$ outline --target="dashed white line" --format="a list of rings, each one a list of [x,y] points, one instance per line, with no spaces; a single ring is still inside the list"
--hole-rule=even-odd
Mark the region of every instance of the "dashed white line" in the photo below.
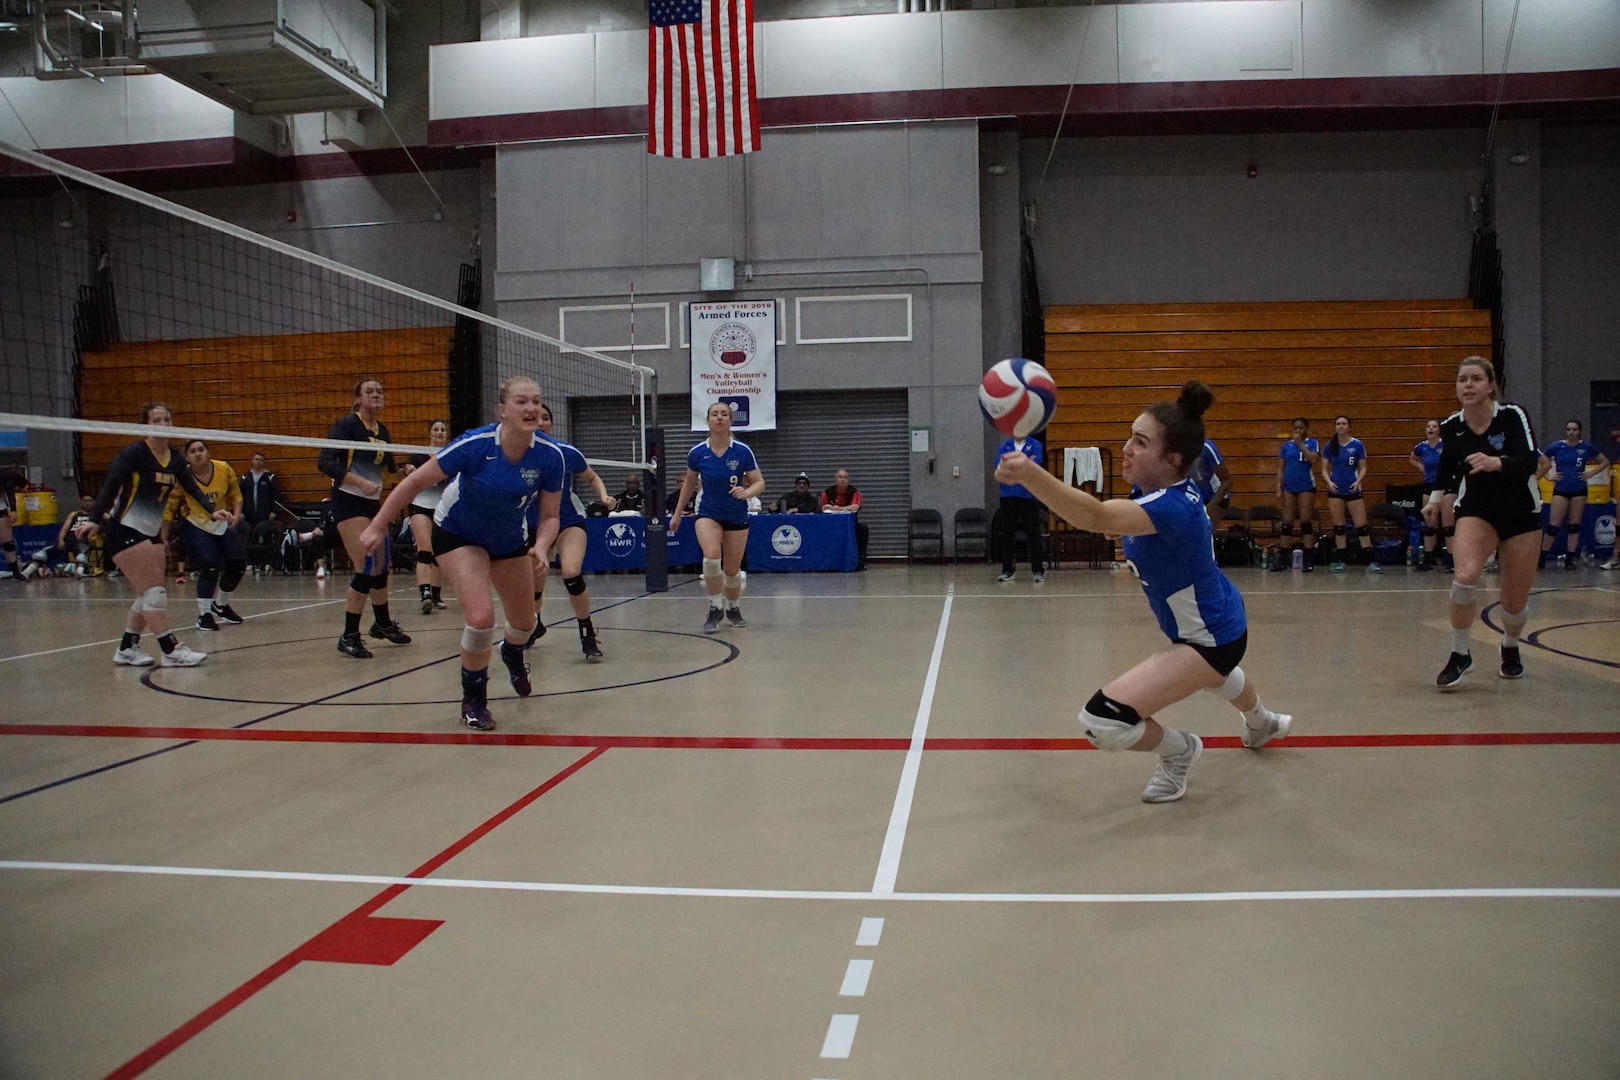
[[[884,926],[884,919],[880,917],[867,917],[862,919],[861,925],[855,942],[856,946],[875,946],[879,944]]]
[[[840,996],[849,997],[864,997],[873,967],[873,961],[869,959],[850,959],[839,992]]]
[[[859,1020],[859,1016],[855,1014],[834,1014],[831,1019],[820,1054],[822,1059],[845,1059],[849,1057]]]

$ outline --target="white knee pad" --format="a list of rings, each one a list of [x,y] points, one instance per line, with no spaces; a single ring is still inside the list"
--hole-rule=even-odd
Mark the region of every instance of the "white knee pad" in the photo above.
[[[1234,701],[1242,694],[1246,686],[1246,676],[1240,666],[1234,668],[1223,684],[1214,689],[1214,693],[1228,701]]]
[[[1450,603],[1455,606],[1472,606],[1475,602],[1475,596],[1478,586],[1474,584],[1465,584],[1454,579],[1450,587]]]
[[[137,596],[135,600],[131,603],[130,611],[134,614],[138,615],[144,613],[144,605],[141,597]]]
[[[745,582],[745,578],[740,572],[736,575],[726,575],[724,579],[724,584],[726,589],[736,590],[740,592]]]
[[[165,586],[159,585],[145,590],[140,599],[143,611],[148,613],[165,611],[167,606],[168,592]]]
[[[1109,698],[1099,690],[1088,703],[1078,718],[1088,739],[1102,751],[1128,750],[1140,740],[1146,730],[1141,718],[1134,708]]]
[[[489,651],[496,634],[494,627],[478,628],[466,624],[461,640],[461,646],[464,651],[475,654]]]
[[[706,558],[702,560],[702,576],[707,579],[718,578],[722,576],[722,561],[718,559],[710,559]]]
[[[1502,610],[1502,623],[1504,631],[1507,635],[1517,638],[1522,636],[1522,632],[1527,622],[1530,601],[1527,599],[1525,607],[1518,612],[1508,612],[1504,606]]]
[[[519,627],[509,622],[507,623],[507,638],[510,640],[515,639],[527,642],[535,627],[535,621],[526,627]]]

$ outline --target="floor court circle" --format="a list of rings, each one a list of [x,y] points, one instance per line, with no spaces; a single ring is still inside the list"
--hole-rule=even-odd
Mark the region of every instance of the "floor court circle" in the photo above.
[[[1543,642],[1542,638],[1555,632],[1584,627],[1614,625],[1620,621],[1615,619],[1596,619],[1559,624],[1539,629],[1521,638],[1523,643],[1538,649],[1568,658],[1620,670],[1620,663],[1556,648]],[[1481,620],[1494,631],[1501,632],[1502,627],[1489,617],[1493,610],[1500,607],[1501,601],[1496,601],[1485,608],[1480,615]]]

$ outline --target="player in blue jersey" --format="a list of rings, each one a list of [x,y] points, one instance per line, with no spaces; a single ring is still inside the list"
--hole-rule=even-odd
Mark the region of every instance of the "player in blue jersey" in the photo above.
[[[998,481],[1021,484],[1078,528],[1122,537],[1127,565],[1140,581],[1157,622],[1172,644],[1104,685],[1086,705],[1079,718],[1087,737],[1101,749],[1150,751],[1159,755],[1159,765],[1142,793],[1145,802],[1171,802],[1185,795],[1188,774],[1203,752],[1199,736],[1162,725],[1152,715],[1200,690],[1209,690],[1231,702],[1243,715],[1242,745],[1254,750],[1288,734],[1292,717],[1267,710],[1239,664],[1247,645],[1246,615],[1238,590],[1215,564],[1210,520],[1187,473],[1205,441],[1202,414],[1214,398],[1203,384],[1189,380],[1177,401],[1152,404],[1133,422],[1122,460],[1123,477],[1133,488],[1130,498],[1103,500],[1066,485],[1020,453],[1006,456],[995,471]]]
[[[1577,419],[1566,422],[1564,438],[1541,451],[1538,461],[1537,478],[1550,477],[1554,485],[1548,520],[1542,537],[1538,568],[1544,567],[1559,528],[1568,522],[1567,549],[1561,560],[1566,569],[1577,567],[1582,523],[1587,501],[1587,486],[1589,481],[1606,473],[1610,464],[1605,456],[1591,443],[1582,438],[1582,426]]]
[[[1291,537],[1290,546],[1295,549],[1303,548],[1302,561],[1307,572],[1313,568],[1316,535],[1314,499],[1316,491],[1314,476],[1320,457],[1317,440],[1308,436],[1309,422],[1305,417],[1296,417],[1291,423],[1292,437],[1278,448],[1277,494],[1285,531]]]
[[[582,653],[589,662],[600,662],[603,658],[591,618],[591,599],[588,585],[582,571],[587,543],[584,506],[571,488],[576,475],[586,481],[602,503],[612,509],[617,502],[607,494],[605,484],[577,448],[552,436],[553,420],[549,407],[542,406],[540,424],[541,433],[559,448],[564,457],[565,479],[559,513],[559,527],[554,547],[561,575],[578,627]],[[543,557],[537,560],[534,598],[538,616],[545,579],[549,566],[548,561]],[[543,635],[543,624],[537,617],[535,637]]]
[[[748,500],[761,494],[767,486],[751,449],[732,437],[732,411],[728,404],[716,402],[707,409],[708,438],[688,451],[687,464],[670,519],[669,533],[672,537],[678,531],[684,506],[695,488],[700,490],[694,525],[703,557],[703,576],[710,607],[703,627],[705,634],[718,631],[723,617],[737,628],[747,625],[738,605],[743,582],[741,567],[748,535]]]
[[[1360,555],[1369,573],[1382,574],[1382,569],[1373,555],[1362,484],[1367,468],[1367,451],[1361,441],[1351,436],[1351,419],[1341,414],[1335,420],[1335,436],[1321,450],[1321,471],[1327,486],[1328,505],[1334,529],[1335,556],[1329,567],[1331,572],[1342,573],[1346,571],[1345,558],[1347,546],[1347,515],[1356,530]]]
[[[462,723],[478,731],[490,730],[496,725],[487,705],[488,669],[497,632],[490,587],[500,596],[507,623],[499,652],[519,697],[533,692],[524,655],[535,623],[533,553],[546,551],[556,538],[564,471],[561,450],[538,433],[542,397],[537,383],[518,376],[502,383],[497,408],[498,423],[467,431],[396,486],[361,537],[364,552],[379,556],[385,544],[387,525],[427,487],[443,482],[445,487],[434,517],[432,548],[438,563],[463,607],[465,625],[461,641]],[[537,527],[531,527],[530,507],[538,503]]]
[[[1188,474],[1188,478],[1196,486],[1213,526],[1220,526],[1230,502],[1230,491],[1233,480],[1231,470],[1213,441],[1205,439],[1201,453]]]
[[[1408,461],[1422,474],[1425,496],[1421,505],[1421,514],[1423,522],[1421,554],[1414,568],[1419,571],[1433,571],[1438,538],[1443,534],[1447,540],[1447,556],[1454,529],[1454,495],[1445,491],[1438,478],[1443,448],[1439,420],[1428,420],[1425,426],[1425,439],[1414,446]]]

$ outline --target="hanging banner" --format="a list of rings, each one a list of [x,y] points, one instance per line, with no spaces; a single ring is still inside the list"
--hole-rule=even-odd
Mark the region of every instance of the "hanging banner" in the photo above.
[[[691,431],[707,431],[706,412],[717,400],[733,406],[733,429],[738,432],[776,429],[776,305],[775,300],[693,303],[688,306],[691,349]]]

